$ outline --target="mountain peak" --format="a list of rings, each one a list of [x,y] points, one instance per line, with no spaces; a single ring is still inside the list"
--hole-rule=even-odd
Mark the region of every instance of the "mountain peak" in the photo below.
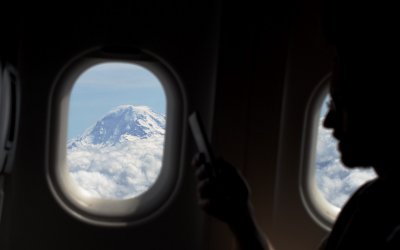
[[[94,144],[115,144],[125,140],[125,138],[132,136],[142,139],[157,135],[164,135],[165,131],[165,116],[154,112],[149,107],[145,106],[122,105],[113,109],[91,127],[84,132],[84,133],[77,141]]]
[[[113,113],[124,112],[128,112],[145,113],[154,113],[151,109],[151,108],[147,106],[143,106],[125,105],[121,105],[119,106],[118,106],[109,112],[106,116],[111,114]]]

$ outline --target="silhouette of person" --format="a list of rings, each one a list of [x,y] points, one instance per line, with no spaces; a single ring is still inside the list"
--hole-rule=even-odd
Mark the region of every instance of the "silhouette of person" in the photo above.
[[[331,103],[323,125],[332,130],[333,135],[337,140],[342,163],[349,168],[361,168],[372,167],[379,176],[360,187],[344,206],[327,238],[319,249],[400,249],[400,185],[399,146],[393,143],[399,142],[400,124],[396,117],[398,108],[397,101],[397,64],[392,58],[399,60],[397,48],[399,43],[396,34],[397,23],[389,20],[392,16],[382,4],[378,6],[367,3],[351,6],[340,0],[330,0],[325,2],[325,11],[323,15],[324,31],[327,38],[335,47],[337,56],[333,68],[330,91]],[[241,249],[270,249],[268,239],[259,229],[253,215],[252,206],[249,200],[249,188],[244,178],[234,167],[222,160],[218,160],[212,167],[218,170],[217,177],[212,177],[209,171],[210,167],[202,154],[197,154],[193,161],[198,182],[198,193],[199,205],[209,214],[227,223],[234,235]],[[376,18],[373,14],[382,11],[388,15],[383,19]]]

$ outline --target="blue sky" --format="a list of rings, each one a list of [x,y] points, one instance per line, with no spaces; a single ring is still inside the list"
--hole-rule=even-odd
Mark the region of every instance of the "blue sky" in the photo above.
[[[76,137],[83,133],[83,131],[92,125],[115,107],[127,104],[133,105],[148,106],[154,111],[158,113],[165,114],[166,106],[166,101],[164,91],[160,82],[150,71],[140,66],[129,63],[102,63],[94,66],[85,71],[77,80],[71,92],[69,116],[68,135],[68,139]]]

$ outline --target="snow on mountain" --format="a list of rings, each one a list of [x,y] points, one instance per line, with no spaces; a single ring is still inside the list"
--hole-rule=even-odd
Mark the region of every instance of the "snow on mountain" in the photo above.
[[[147,190],[155,181],[161,169],[165,129],[165,116],[153,112],[150,108],[143,106],[122,105],[116,108],[108,113],[94,125],[85,131],[82,136],[72,140],[68,143],[68,148],[67,159],[70,173],[73,180],[81,187],[83,191],[94,197],[109,199],[126,199],[139,195]]]
[[[143,139],[155,135],[164,135],[165,131],[165,116],[153,112],[149,107],[143,106],[122,105],[114,109],[107,114],[94,125],[85,131],[81,137],[74,141],[75,143],[98,144],[113,144],[118,143],[125,139],[126,135],[137,137]]]
[[[356,190],[360,186],[367,181],[376,177],[375,171],[368,169],[348,169],[343,166],[340,159],[340,155],[337,149],[337,142],[331,135],[332,131],[322,127],[323,119],[322,117],[319,124],[319,136],[317,144],[316,171],[316,176],[317,186],[327,200],[333,205],[339,208],[341,208],[348,199]]]

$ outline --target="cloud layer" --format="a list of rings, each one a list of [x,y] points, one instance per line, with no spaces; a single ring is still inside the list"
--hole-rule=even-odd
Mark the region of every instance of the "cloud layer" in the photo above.
[[[127,199],[139,195],[147,190],[155,181],[159,174],[161,168],[164,139],[164,136],[157,135],[149,138],[142,139],[131,136],[126,136],[123,142],[113,145],[108,145],[82,144],[69,150],[68,153],[68,161],[69,171],[74,181],[89,194],[94,197],[109,199]]]

